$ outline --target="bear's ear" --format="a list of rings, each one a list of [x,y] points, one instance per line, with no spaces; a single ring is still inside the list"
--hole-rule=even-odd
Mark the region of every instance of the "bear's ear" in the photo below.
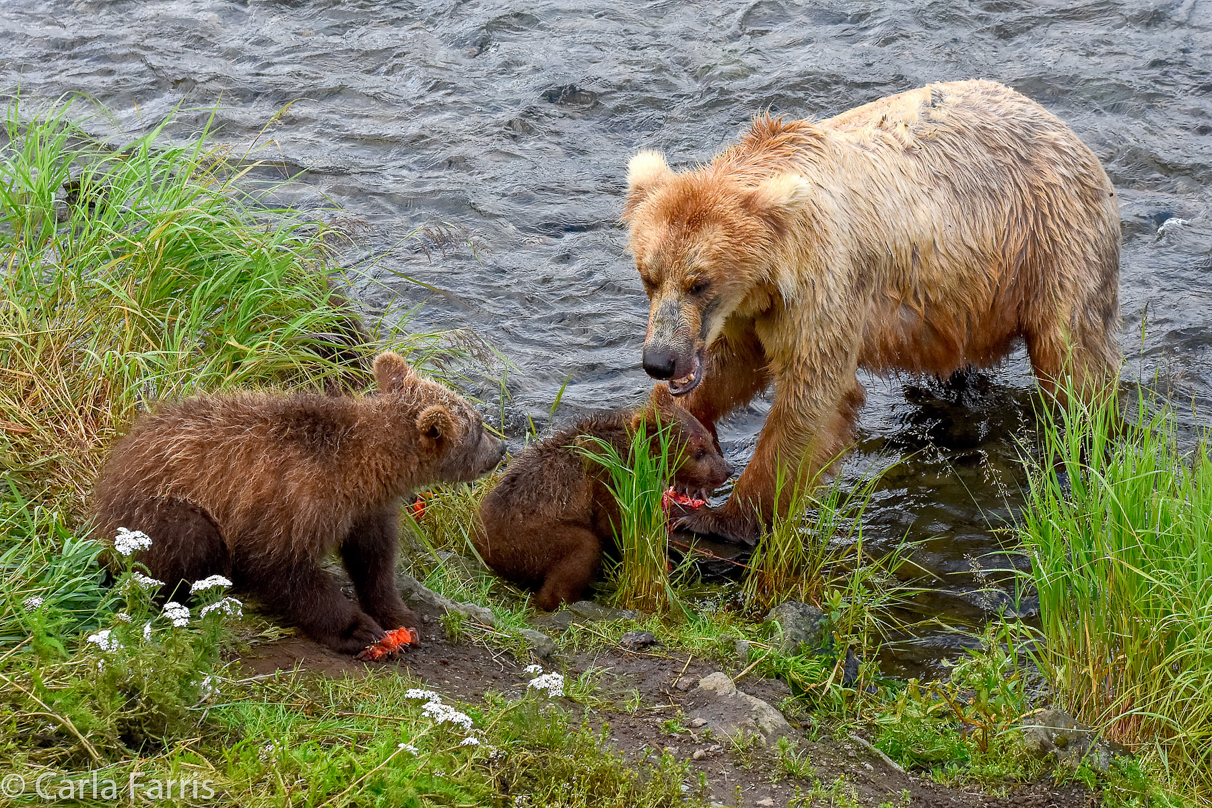
[[[386,352],[377,357],[374,364],[374,371],[377,385],[380,391],[384,393],[396,392],[402,388],[405,382],[412,374],[411,369],[399,355],[393,352]]]
[[[749,214],[760,220],[780,239],[790,227],[792,217],[810,198],[810,190],[807,181],[798,175],[790,173],[783,173],[767,179],[757,187],[744,193],[741,198],[741,205]]]
[[[417,419],[417,429],[424,439],[435,442],[444,438],[450,437],[453,433],[453,419],[448,409],[442,405],[432,405],[421,412]]]
[[[651,149],[639,153],[630,160],[628,168],[628,194],[623,213],[623,220],[628,220],[638,206],[657,188],[666,182],[673,174],[662,154]]]

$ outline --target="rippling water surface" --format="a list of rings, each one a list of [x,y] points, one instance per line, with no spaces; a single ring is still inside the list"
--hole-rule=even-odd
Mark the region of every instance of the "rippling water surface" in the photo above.
[[[641,147],[663,148],[676,168],[708,159],[761,110],[816,119],[927,82],[978,77],[1002,81],[1040,102],[1071,125],[1102,159],[1120,195],[1124,242],[1121,287],[1126,378],[1142,377],[1207,414],[1212,396],[1212,221],[1212,0],[1052,2],[1022,0],[845,2],[655,2],[565,3],[200,0],[105,2],[6,0],[0,6],[0,85],[32,101],[82,91],[115,112],[115,127],[134,134],[181,107],[173,132],[188,135],[214,111],[221,141],[244,145],[257,137],[270,145],[259,153],[299,179],[279,192],[280,200],[303,208],[338,206],[368,228],[345,259],[360,275],[358,298],[373,313],[425,304],[411,322],[418,329],[469,328],[509,359],[510,429],[520,437],[527,414],[541,420],[566,379],[565,407],[572,409],[635,402],[651,384],[638,365],[647,309],[619,224],[626,160]],[[870,394],[848,475],[895,461],[871,505],[872,537],[887,547],[904,537],[924,542],[915,559],[938,579],[918,607],[956,626],[973,626],[1008,598],[983,590],[986,569],[1019,562],[1002,555],[994,527],[1020,503],[1019,443],[1031,440],[1031,379],[1023,352],[959,390],[907,378],[864,378]],[[729,422],[724,449],[739,463],[751,452],[765,407],[759,402]],[[920,634],[898,653],[905,662],[933,659],[965,642],[962,637],[941,631]],[[495,401],[495,367],[471,390]],[[98,134],[115,132],[96,120]]]

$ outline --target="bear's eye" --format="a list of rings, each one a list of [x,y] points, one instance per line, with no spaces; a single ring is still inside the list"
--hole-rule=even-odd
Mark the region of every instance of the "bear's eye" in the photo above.
[[[698,279],[692,283],[688,290],[689,293],[693,295],[698,295],[707,291],[710,287],[710,282],[705,279]]]
[[[700,448],[694,452],[693,457],[694,461],[702,461],[706,457],[707,453],[705,449]]]

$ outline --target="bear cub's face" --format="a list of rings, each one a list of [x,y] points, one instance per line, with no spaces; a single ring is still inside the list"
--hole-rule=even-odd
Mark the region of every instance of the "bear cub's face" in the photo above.
[[[717,449],[712,435],[699,420],[675,402],[665,384],[655,386],[650,405],[644,416],[649,420],[650,432],[655,426],[653,415],[659,417],[661,424],[673,424],[673,438],[670,449],[672,455],[681,459],[674,473],[674,487],[682,493],[701,499],[706,499],[730,477],[731,468]],[[659,446],[654,446],[653,451],[659,451]]]
[[[505,443],[484,429],[482,416],[464,399],[436,383],[416,376],[402,358],[393,353],[385,353],[376,358],[374,369],[378,390],[401,410],[398,419],[402,429],[412,432],[417,448],[418,474],[427,481],[469,482],[494,469],[505,455]]]

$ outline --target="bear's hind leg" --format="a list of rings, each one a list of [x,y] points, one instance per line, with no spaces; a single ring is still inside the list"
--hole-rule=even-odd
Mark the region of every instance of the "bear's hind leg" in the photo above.
[[[548,611],[558,608],[561,603],[573,603],[582,598],[584,592],[592,581],[600,562],[601,554],[601,543],[597,536],[588,528],[564,525],[551,532],[564,534],[550,543],[568,547],[569,551],[557,562],[548,569],[542,586],[536,595],[536,606]]]
[[[383,510],[371,514],[355,523],[340,550],[344,565],[353,583],[362,608],[382,626],[389,630],[402,627],[416,627],[417,617],[403,602],[398,589],[395,569],[398,543],[398,512],[393,505]]]
[[[143,531],[151,540],[151,546],[137,555],[137,560],[147,566],[150,576],[165,583],[156,594],[158,600],[188,600],[190,583],[215,575],[231,578],[232,573],[230,554],[216,524],[203,509],[191,503],[176,498],[159,497],[146,500],[129,521],[126,527]]]
[[[386,634],[377,622],[348,599],[342,592],[336,580],[309,559],[292,559],[279,557],[264,558],[252,569],[248,562],[236,564],[248,588],[265,600],[267,604],[313,639],[339,653],[354,655],[381,638]]]

